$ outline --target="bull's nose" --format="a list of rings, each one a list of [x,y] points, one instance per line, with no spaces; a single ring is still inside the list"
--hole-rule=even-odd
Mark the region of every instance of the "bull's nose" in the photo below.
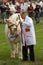
[[[18,28],[14,28],[15,32],[17,29]]]

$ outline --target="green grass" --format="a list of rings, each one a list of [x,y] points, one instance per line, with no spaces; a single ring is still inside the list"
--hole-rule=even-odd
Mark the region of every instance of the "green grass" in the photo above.
[[[37,43],[34,50],[35,50],[35,59],[36,59],[34,63],[32,61],[31,63],[29,59],[27,62],[23,62],[17,58],[14,59],[10,58],[10,47],[5,37],[4,30],[5,24],[0,24],[0,65],[43,65],[43,18],[41,18],[41,22],[38,24],[34,23],[36,33],[36,37]]]

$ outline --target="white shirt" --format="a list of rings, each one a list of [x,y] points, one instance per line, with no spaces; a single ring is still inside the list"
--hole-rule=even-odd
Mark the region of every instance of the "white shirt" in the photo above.
[[[22,28],[22,32],[23,44],[21,45],[25,46],[25,41],[26,43],[26,45],[35,45],[36,43],[35,33],[34,29],[33,20],[29,17],[27,15],[23,23]],[[27,32],[26,30],[27,28]]]
[[[21,10],[27,11],[28,5],[27,1],[26,3],[21,3]]]
[[[41,5],[39,6],[43,7],[43,2],[41,0],[40,2],[36,2],[36,5]]]
[[[17,5],[20,6],[19,2],[16,2],[15,5],[16,7]]]
[[[13,4],[11,4],[10,6],[9,4],[10,11],[14,13],[15,11],[16,13],[16,10]]]
[[[40,0],[39,4],[42,8],[43,6],[43,2],[41,1]]]

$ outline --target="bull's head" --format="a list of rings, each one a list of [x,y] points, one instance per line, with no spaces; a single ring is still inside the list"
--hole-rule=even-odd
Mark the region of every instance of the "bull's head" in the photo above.
[[[10,22],[12,21],[8,19],[6,19],[6,22],[8,26],[9,31],[10,29],[10,34],[13,35],[19,36],[18,35],[18,30],[17,32],[18,24],[16,22],[18,21],[14,22]]]
[[[11,16],[7,19],[6,18],[6,22],[11,33],[12,34],[17,34],[18,32],[18,35],[21,31],[20,24],[19,26],[20,18],[22,22],[23,20],[17,15],[19,14],[15,14]]]

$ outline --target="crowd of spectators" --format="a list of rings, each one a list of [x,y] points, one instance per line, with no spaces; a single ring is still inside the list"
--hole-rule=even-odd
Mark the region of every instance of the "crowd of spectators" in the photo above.
[[[28,14],[30,17],[34,17],[34,15],[37,22],[37,17],[40,17],[40,13],[43,12],[43,0],[36,0],[36,1],[32,1],[32,0],[24,0],[21,2],[19,0],[15,0],[13,1],[13,0],[9,0],[5,3],[2,2],[0,3],[0,12],[1,12],[1,18],[4,20],[5,17],[9,17],[11,15],[15,13],[20,13],[20,10],[24,9],[26,11],[28,12]],[[36,14],[36,15],[33,14]],[[34,13],[35,12],[35,13]],[[37,15],[38,14],[38,15]],[[36,15],[37,15],[37,16]]]

